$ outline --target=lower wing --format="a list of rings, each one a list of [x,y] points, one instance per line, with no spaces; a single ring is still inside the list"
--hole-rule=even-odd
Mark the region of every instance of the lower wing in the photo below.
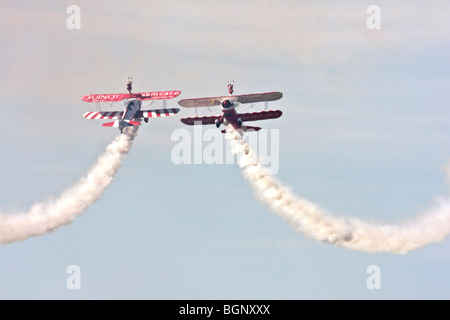
[[[139,111],[136,118],[144,118],[161,117],[165,117],[174,115],[181,110],[177,108],[173,108],[171,109],[163,109],[145,110]],[[118,111],[114,111],[110,112],[88,112],[84,114],[84,118],[88,119],[105,120],[115,120],[122,119],[124,112]]]
[[[268,111],[264,111],[249,113],[239,114],[239,116],[243,122],[248,121],[255,121],[262,120],[279,118],[282,114],[283,113],[279,110],[272,110]]]
[[[123,112],[118,111],[114,111],[112,112],[88,112],[83,115],[85,119],[94,119],[101,120],[105,119],[110,120],[114,120],[121,119],[123,115]]]
[[[172,116],[176,114],[181,110],[177,108],[171,108],[167,109],[161,109],[145,110],[140,110],[137,116],[139,118],[144,118],[161,117],[165,117]]]

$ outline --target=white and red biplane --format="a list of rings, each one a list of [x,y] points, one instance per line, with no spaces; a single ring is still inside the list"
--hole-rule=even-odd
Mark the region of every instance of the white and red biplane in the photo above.
[[[239,132],[240,130],[245,131],[250,130],[257,131],[261,129],[260,127],[248,126],[242,124],[245,122],[279,118],[282,114],[282,111],[278,110],[271,110],[247,113],[238,113],[236,109],[240,104],[244,104],[261,102],[265,102],[267,108],[267,102],[280,99],[282,96],[282,92],[273,92],[239,95],[233,95],[233,83],[228,83],[229,96],[209,97],[203,98],[183,99],[178,102],[179,105],[187,108],[208,107],[221,105],[223,115],[208,116],[186,117],[181,119],[181,122],[187,125],[194,125],[198,124],[205,125],[210,125],[215,124],[218,129],[221,124],[234,126],[232,127]],[[226,129],[221,131],[225,133]]]
[[[159,117],[165,117],[174,115],[181,110],[177,108],[169,108],[146,110],[141,110],[142,102],[144,100],[156,100],[171,99],[176,97],[182,92],[177,90],[171,91],[154,92],[132,93],[132,79],[128,77],[127,88],[129,93],[113,94],[93,94],[82,97],[82,100],[86,102],[113,102],[111,103],[122,101],[124,102],[125,111],[108,111],[88,112],[84,114],[84,118],[88,119],[111,120],[116,120],[114,121],[101,124],[105,127],[118,127],[121,131],[128,126],[137,126],[141,124],[141,120],[148,122],[148,118]]]

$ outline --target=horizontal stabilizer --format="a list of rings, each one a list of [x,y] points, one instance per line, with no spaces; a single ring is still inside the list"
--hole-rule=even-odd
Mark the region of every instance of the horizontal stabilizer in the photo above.
[[[215,121],[220,119],[222,117],[220,116],[205,116],[201,117],[191,117],[181,118],[180,121],[185,124],[188,125],[210,125],[215,124]]]
[[[241,128],[235,128],[234,131],[239,134],[239,136],[243,137],[241,136],[243,136],[243,132],[246,131]],[[227,134],[227,129],[224,129],[220,131],[225,134],[226,132]]]
[[[137,126],[141,125],[141,123],[136,121],[133,121],[129,120],[131,121],[126,121],[128,126]]]
[[[113,122],[103,123],[102,126],[107,127],[118,127],[119,125],[119,121],[115,121]]]
[[[141,123],[137,121],[127,120],[117,120],[117,121],[105,123],[102,124],[102,126],[107,127],[117,127],[122,126],[120,127],[131,126],[137,126],[141,125]]]
[[[261,127],[247,126],[243,126],[240,128],[236,128],[234,129],[238,134],[242,136],[242,132],[246,132],[251,131],[249,132],[256,131],[254,132],[261,130]],[[224,129],[220,131],[225,134],[227,131],[227,129]]]
[[[242,130],[245,132],[250,131],[257,131],[261,130],[261,127],[247,126],[242,126]]]

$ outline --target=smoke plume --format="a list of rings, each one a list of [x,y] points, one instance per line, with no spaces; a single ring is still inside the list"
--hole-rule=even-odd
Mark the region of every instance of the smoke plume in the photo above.
[[[351,249],[369,252],[386,252],[403,254],[426,245],[442,241],[450,232],[450,199],[440,199],[436,205],[425,214],[398,225],[368,223],[355,218],[339,218],[331,216],[314,204],[298,198],[287,188],[283,186],[267,173],[265,168],[261,166],[257,158],[245,140],[233,130],[229,128],[225,137],[231,141],[233,153],[239,154],[239,165],[245,178],[253,188],[257,198],[264,203],[274,212],[283,218],[297,230],[312,238]]]
[[[138,126],[125,128],[124,133],[118,136],[108,145],[104,154],[99,157],[96,164],[74,185],[61,194],[58,198],[50,201],[35,204],[26,212],[11,214],[4,214],[0,212],[0,244],[5,244],[23,240],[33,236],[37,236],[45,234],[61,226],[69,224],[74,220],[76,216],[82,213],[91,205],[100,198],[103,193],[113,179],[117,171],[120,167],[125,156],[128,153],[137,134]]]

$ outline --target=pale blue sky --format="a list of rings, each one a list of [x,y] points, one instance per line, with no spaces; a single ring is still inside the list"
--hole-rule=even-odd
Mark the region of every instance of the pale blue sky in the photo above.
[[[1,4],[0,98],[3,114],[0,166],[0,211],[8,213],[27,210],[33,203],[54,197],[71,185],[89,169],[119,131],[81,117],[96,106],[80,101],[83,94],[125,91],[126,78],[133,75],[135,91],[182,90],[179,99],[226,94],[226,80],[235,80],[235,94],[281,90],[283,98],[271,105],[284,113],[280,119],[259,123],[266,128],[280,129],[280,167],[276,178],[293,191],[336,216],[351,216],[370,221],[398,223],[428,210],[438,196],[448,196],[445,167],[450,159],[449,63],[450,35],[448,2],[377,1],[381,9],[381,31],[366,28],[367,10],[372,1],[170,1],[162,2],[126,1],[33,2],[15,1]],[[171,160],[171,132],[184,126],[178,119],[194,114],[185,108],[175,117],[152,120],[140,128],[133,148],[102,198],[68,225],[43,236],[0,247],[0,299],[130,299],[449,299],[450,239],[426,246],[405,255],[369,254],[314,241],[297,232],[255,198],[236,165],[174,165]],[[66,7],[75,3],[81,8],[81,30],[66,29]],[[66,267],[77,264],[81,270],[81,290],[66,289]],[[368,290],[366,268],[377,264],[381,271],[381,290]],[[178,98],[167,102],[175,108]]]

